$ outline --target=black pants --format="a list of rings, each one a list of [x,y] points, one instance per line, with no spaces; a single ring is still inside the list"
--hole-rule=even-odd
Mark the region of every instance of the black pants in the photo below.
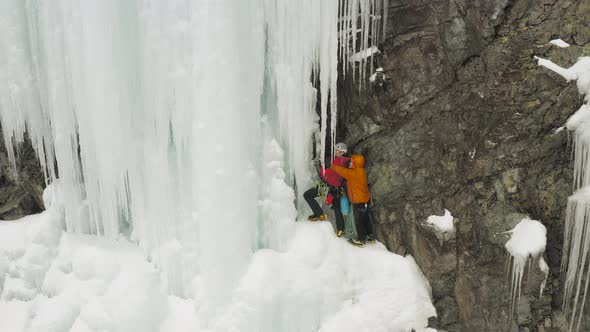
[[[370,222],[369,211],[369,203],[354,203],[353,206],[354,214],[355,218],[358,237],[359,240],[364,241],[367,239],[367,236],[374,236],[372,226]]]
[[[344,219],[341,208],[341,203],[340,201],[341,195],[342,197],[340,188],[331,187],[330,193],[335,196],[332,204],[332,208],[334,212],[336,221],[337,230],[340,231],[344,231]]]
[[[336,222],[337,230],[341,230],[344,231],[344,220],[341,209],[340,204],[340,189],[338,188],[331,187],[329,192],[334,195],[334,199],[332,204],[332,208],[334,211]],[[314,187],[308,190],[303,194],[304,198],[312,210],[314,215],[318,216],[323,214],[323,211],[321,207],[317,202],[315,198],[319,196],[318,186],[314,186]]]

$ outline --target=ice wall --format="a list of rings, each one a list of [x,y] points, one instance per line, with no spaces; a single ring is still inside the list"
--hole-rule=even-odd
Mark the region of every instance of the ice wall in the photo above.
[[[170,0],[88,1],[66,0],[1,0],[0,5],[0,121],[12,164],[26,133],[32,141],[49,183],[59,178],[59,191],[65,206],[66,229],[71,232],[100,234],[112,238],[128,234],[163,271],[171,292],[184,297],[190,285],[199,284],[213,312],[217,303],[225,301],[254,251],[262,247],[284,248],[293,220],[292,200],[311,184],[310,139],[317,123],[316,102],[320,96],[322,157],[329,134],[334,142],[336,126],[327,127],[328,114],[337,119],[336,87],[339,58],[345,63],[350,54],[375,45],[388,1],[376,0],[251,0]],[[280,217],[278,210],[284,207],[292,222]],[[295,196],[279,183],[287,183],[296,189]],[[367,60],[354,70],[364,75]]]
[[[263,24],[261,7],[238,1],[204,1],[197,6],[190,1],[106,1],[2,1],[5,30],[10,35],[2,63],[2,98],[0,114],[6,142],[22,140],[25,126],[41,159],[46,161],[49,182],[59,177],[61,193],[64,197],[67,229],[74,232],[102,234],[112,238],[129,230],[133,239],[161,266],[175,266],[170,290],[183,296],[185,284],[198,273],[212,294],[205,294],[212,302],[225,299],[224,293],[245,267],[255,243],[257,211],[260,126],[259,117],[263,67]],[[231,248],[220,245],[220,237],[233,244]],[[224,262],[223,269],[218,268],[221,257]]]
[[[590,247],[590,228],[588,222],[590,215],[590,166],[588,162],[590,157],[590,57],[581,57],[571,68],[564,68],[546,59],[536,58],[539,64],[555,72],[563,77],[568,81],[575,81],[581,95],[585,96],[583,104],[577,112],[569,118],[566,124],[567,129],[573,132],[574,156],[574,194],[568,198],[566,217],[566,223],[564,231],[564,246],[561,270],[565,273],[564,311],[570,319],[570,330],[579,330],[582,315],[588,290],[589,270],[588,264]]]

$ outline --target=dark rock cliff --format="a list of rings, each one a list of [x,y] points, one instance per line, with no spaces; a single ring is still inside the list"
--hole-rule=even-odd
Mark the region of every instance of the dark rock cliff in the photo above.
[[[12,220],[20,218],[24,216],[40,212],[44,209],[43,200],[43,189],[45,186],[43,175],[35,153],[29,142],[21,145],[17,156],[17,170],[16,174],[9,160],[2,134],[2,129],[0,126],[0,220]]]
[[[374,222],[378,238],[393,252],[412,254],[430,281],[439,317],[434,326],[451,331],[559,331],[565,324],[560,310],[562,281],[559,270],[566,199],[572,192],[572,165],[566,130],[554,133],[582,103],[575,86],[535,63],[534,55],[548,58],[564,66],[572,65],[580,55],[590,55],[590,0],[389,0],[389,20],[381,55],[376,60],[389,79],[384,88],[370,86],[359,94],[352,82],[344,82],[341,91],[344,139],[367,156],[369,177],[375,199]],[[525,276],[523,294],[516,310],[516,318],[510,323],[509,279],[506,274],[507,253],[504,247],[507,237],[501,233],[512,228],[524,214],[542,222],[548,229],[548,242],[545,257],[551,270],[545,293],[539,298],[539,287],[542,279],[536,266]],[[429,215],[442,215],[446,207],[456,219],[456,234],[444,240],[423,223]],[[553,38],[560,38],[571,44],[571,48],[561,49],[547,44]]]

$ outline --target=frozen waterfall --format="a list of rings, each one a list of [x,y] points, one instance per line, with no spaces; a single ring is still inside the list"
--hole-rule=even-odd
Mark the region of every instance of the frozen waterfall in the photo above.
[[[335,126],[327,123],[329,113],[333,122],[337,117],[336,86],[339,60],[345,64],[350,54],[375,46],[379,29],[384,29],[387,0],[251,0],[171,0],[89,1],[67,0],[1,0],[0,5],[0,121],[12,164],[27,134],[38,155],[48,183],[54,183],[64,204],[66,229],[70,232],[96,234],[115,239],[122,234],[136,242],[167,276],[170,293],[185,297],[187,285],[198,276],[211,311],[219,304],[227,302],[238,277],[243,274],[253,253],[260,248],[285,249],[296,214],[292,201],[301,195],[301,189],[311,185],[311,136],[320,120],[322,157],[327,143],[335,144]],[[363,74],[368,66],[365,59],[354,71]],[[321,96],[321,118],[316,115],[317,96]],[[297,189],[293,195],[287,185]]]

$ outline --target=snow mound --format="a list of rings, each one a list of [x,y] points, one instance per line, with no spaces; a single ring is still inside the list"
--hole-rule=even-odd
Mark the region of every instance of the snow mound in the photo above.
[[[530,256],[535,257],[544,252],[546,244],[546,227],[538,221],[525,218],[510,231],[511,237],[505,246],[508,252],[514,257],[525,261]]]
[[[451,233],[455,231],[454,224],[454,217],[450,214],[452,213],[445,208],[445,215],[441,216],[432,215],[427,218],[427,223],[433,226],[441,232],[447,233]]]
[[[568,119],[566,123],[566,128],[569,130],[575,130],[579,128],[583,129],[582,128],[586,126],[590,123],[590,105],[583,104],[580,109],[571,116]]]
[[[263,330],[284,331],[290,330],[303,331],[406,331],[427,326],[427,318],[437,315],[430,303],[430,286],[411,257],[403,257],[389,253],[382,244],[369,245],[362,248],[355,247],[343,240],[335,237],[332,227],[329,223],[298,222],[291,248],[283,253],[271,250],[262,250],[256,253],[250,266],[238,289],[231,306],[221,322],[229,323],[239,331],[254,331],[253,327],[265,326]],[[259,308],[253,315],[243,316],[243,308]],[[290,317],[290,312],[297,312],[297,317]],[[276,317],[271,322],[268,317]],[[221,325],[222,330],[229,326]]]
[[[213,308],[201,294],[199,277],[195,278],[187,299],[169,295],[169,276],[157,270],[154,262],[148,262],[140,248],[126,239],[110,239],[61,232],[61,224],[54,214],[44,213],[15,222],[0,222],[0,235],[8,234],[19,241],[0,242],[0,267],[8,275],[0,281],[0,311],[4,315],[0,322],[0,331],[86,332],[101,331],[153,331],[172,332],[205,331],[323,331],[434,331],[426,328],[428,317],[437,316],[430,297],[430,286],[413,259],[392,254],[380,243],[358,248],[335,236],[331,223],[313,223],[302,221],[295,223],[291,240],[285,250],[264,249],[255,252],[247,268],[231,293],[231,302]],[[179,245],[172,243],[164,247],[173,256]],[[33,242],[42,239],[43,245]]]

